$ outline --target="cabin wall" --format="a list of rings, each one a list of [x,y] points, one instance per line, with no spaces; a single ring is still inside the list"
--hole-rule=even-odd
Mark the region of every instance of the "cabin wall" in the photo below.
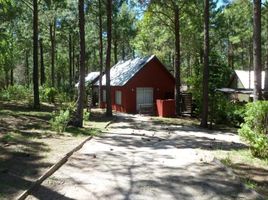
[[[154,104],[156,104],[156,99],[173,99],[174,97],[175,81],[173,77],[165,68],[158,59],[153,59],[142,68],[134,77],[130,79],[126,85],[122,86],[112,86],[111,91],[112,109],[116,111],[130,113],[136,113],[136,92],[137,87],[148,87],[153,88],[153,96]],[[115,94],[117,90],[122,92],[121,105],[117,105],[115,102]],[[103,107],[105,107],[105,103],[103,103]]]
[[[170,99],[174,98],[174,95],[175,81],[173,77],[157,59],[153,59],[152,61],[148,63],[123,87],[124,96],[122,100],[123,100],[125,107],[127,113],[136,113],[136,88],[139,87],[149,87],[153,88],[153,94],[154,104],[156,104],[156,99]]]

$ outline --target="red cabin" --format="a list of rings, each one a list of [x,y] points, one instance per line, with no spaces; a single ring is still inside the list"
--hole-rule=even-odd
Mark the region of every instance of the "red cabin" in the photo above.
[[[111,93],[112,109],[116,111],[130,113],[138,113],[145,112],[156,113],[156,99],[173,99],[174,97],[175,79],[166,68],[158,59],[156,56],[149,56],[151,57],[139,58],[122,62],[120,62],[111,68],[110,72],[111,82]],[[106,79],[105,74],[102,79],[103,87],[103,98],[102,107],[105,107],[106,97],[106,92],[105,87]],[[98,86],[98,81],[93,85]]]

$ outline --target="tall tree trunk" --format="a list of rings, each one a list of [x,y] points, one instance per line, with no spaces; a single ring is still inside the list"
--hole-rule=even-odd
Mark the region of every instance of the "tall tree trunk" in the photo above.
[[[244,54],[246,53],[244,52],[245,46],[243,40],[241,43],[242,52],[241,53],[241,66],[243,66],[243,68],[241,69],[246,70],[245,58]]]
[[[50,23],[50,34],[51,50],[51,83],[52,87],[55,87],[55,39],[56,33],[55,35],[56,29],[56,20],[54,19],[52,23]]]
[[[9,75],[8,70],[5,70],[5,87],[8,88],[9,86]]]
[[[117,27],[114,27],[113,43],[114,45],[113,44],[114,48],[114,63],[116,64],[118,61],[118,48],[117,33]]]
[[[34,0],[33,3],[33,82],[34,100],[34,108],[38,108],[40,107],[39,92],[39,82],[38,63],[38,4],[37,0]]]
[[[209,0],[204,0],[204,44],[204,60],[203,79],[203,93],[202,106],[202,110],[201,127],[202,127],[206,128],[208,125],[208,120],[209,100],[209,9],[210,3],[209,5]]]
[[[76,76],[75,67],[75,42],[74,37],[76,36],[73,36],[73,40],[72,53],[72,63],[73,61],[72,66],[72,70],[73,80],[75,83],[76,79],[75,81]]]
[[[10,71],[10,85],[13,86],[14,84],[14,72],[12,68]]]
[[[248,55],[249,61],[248,60],[249,64],[248,69],[249,73],[248,76],[249,84],[249,88],[247,89],[250,89],[254,87],[254,86],[251,85],[251,73],[253,66],[253,50],[252,41],[250,41],[248,50],[249,56]]]
[[[122,60],[125,60],[126,55],[125,54],[125,44],[123,40],[122,45]]]
[[[102,24],[102,19],[101,4],[101,0],[98,0],[99,18],[99,62],[100,68],[99,85],[99,95],[98,97],[99,107],[101,107],[101,103],[103,98],[102,89],[102,82],[103,66],[103,41],[102,32],[103,32],[102,28],[103,22]]]
[[[118,52],[118,47],[117,40],[115,37],[114,42],[114,63],[116,64],[118,61],[118,54],[117,56]]]
[[[254,74],[254,101],[261,100],[262,98],[262,73],[262,68],[261,63],[262,65],[261,58],[261,0],[253,0],[253,13],[254,11],[253,18],[253,54]]]
[[[268,52],[267,55],[267,60],[265,66],[265,70],[264,85],[264,99],[267,100],[268,100]]]
[[[267,47],[266,52],[266,57],[265,70],[264,85],[264,92],[263,96],[264,94],[264,99],[267,100],[268,100],[268,40],[266,45],[267,45],[266,49]],[[267,25],[267,32],[268,30],[268,23]]]
[[[45,75],[45,68],[44,64],[43,49],[43,44],[42,40],[43,41],[41,37],[39,41],[40,49],[40,69],[41,71],[40,76],[41,74],[40,81],[41,85],[44,85],[46,80]]]
[[[29,57],[28,53],[29,55],[28,50],[27,48],[25,51],[25,79],[27,87],[29,87],[30,83],[29,72]]]
[[[110,73],[111,55],[111,49],[112,31],[112,0],[107,0],[107,38],[107,44],[106,63],[106,105],[107,103],[106,110],[106,116],[112,116],[112,112],[111,97],[110,77]]]
[[[78,53],[77,57],[76,70],[77,71],[76,74],[76,81],[79,81],[80,69],[80,56]]]
[[[69,34],[69,86],[71,89],[72,85],[72,36],[70,32]]]
[[[57,86],[59,89],[61,85],[61,78],[62,76],[60,72],[58,72],[56,76]]]
[[[135,57],[135,50],[133,46],[132,53],[132,59],[136,58]]]
[[[179,14],[179,9],[178,5],[174,4],[174,17],[175,27],[174,25],[175,31],[174,29],[175,37],[175,65],[174,69],[175,77],[175,99],[176,115],[180,116],[181,114],[181,107],[182,109],[181,102],[181,93],[180,89],[181,85],[180,74],[180,27]]]
[[[79,10],[79,23],[80,43],[80,68],[78,92],[78,96],[76,114],[76,118],[74,122],[74,125],[78,127],[82,127],[83,125],[83,114],[85,95],[85,21],[84,16],[85,18],[84,9],[84,0],[79,0],[79,6],[78,4]]]
[[[234,69],[233,56],[234,58],[233,51],[233,46],[229,40],[228,41],[228,66],[232,69]]]

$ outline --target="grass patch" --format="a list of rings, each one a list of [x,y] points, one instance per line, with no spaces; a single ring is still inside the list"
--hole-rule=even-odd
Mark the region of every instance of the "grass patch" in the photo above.
[[[253,165],[257,167],[267,166],[268,168],[268,159],[260,159],[253,156],[249,149],[238,149],[240,150],[224,151],[220,150],[216,151],[214,155],[221,160],[224,159],[229,159],[232,161],[242,163],[249,164]]]
[[[268,199],[268,160],[266,159],[261,159],[254,157],[249,149],[241,149],[239,150],[225,151],[219,150],[214,152],[215,157],[217,157],[225,166],[230,167],[233,171],[248,188],[253,189],[260,193],[260,194],[264,196],[265,199]]]
[[[220,160],[223,164],[227,166],[231,166],[232,165],[232,161],[228,155],[227,157]]]
[[[66,130],[67,133],[71,133],[74,136],[97,136],[101,134],[101,129],[93,128],[83,128],[71,127],[67,127]]]
[[[199,121],[199,120],[192,118],[187,117],[183,118],[169,118],[155,117],[151,117],[152,122],[155,124],[158,124],[162,125],[160,124],[169,125],[173,125],[190,126],[198,126],[200,122]]]
[[[248,178],[243,178],[241,179],[244,184],[245,184],[247,188],[251,189],[256,190],[258,187],[257,183]]]
[[[34,110],[29,107],[27,103],[7,102],[0,101],[0,199],[14,199],[22,190],[26,189],[31,185],[32,181],[36,179],[40,176],[50,167],[57,162],[60,158],[82,142],[90,135],[95,136],[99,135],[109,121],[107,118],[101,118],[105,115],[90,115],[90,121],[85,121],[85,128],[68,127],[65,132],[58,134],[56,132],[52,131],[49,122],[52,116],[52,111],[58,108],[48,104],[42,105],[40,110]]]
[[[42,111],[16,111],[5,109],[1,110],[0,111],[0,115],[5,115],[20,116],[24,115],[27,116],[38,117],[42,118],[47,119],[51,118],[51,114],[50,112]]]
[[[0,140],[0,142],[7,143],[13,142],[16,141],[16,140],[12,134],[10,133],[8,133],[4,135]]]

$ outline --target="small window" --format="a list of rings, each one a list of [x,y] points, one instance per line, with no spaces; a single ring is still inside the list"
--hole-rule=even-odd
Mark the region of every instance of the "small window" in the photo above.
[[[102,99],[103,102],[106,102],[106,90],[103,90]]]
[[[115,96],[115,102],[117,105],[121,105],[122,92],[120,91],[116,91]]]

